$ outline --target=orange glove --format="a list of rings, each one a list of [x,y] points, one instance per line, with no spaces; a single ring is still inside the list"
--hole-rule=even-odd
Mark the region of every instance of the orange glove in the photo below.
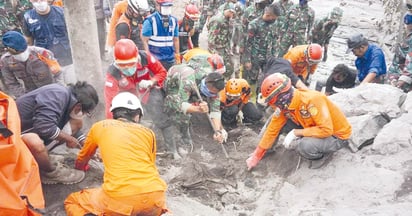
[[[87,163],[85,164],[81,163],[80,161],[76,160],[75,163],[75,169],[84,171],[88,171],[90,167]]]
[[[177,64],[181,64],[182,62],[182,56],[180,54],[176,53],[175,56],[176,65]]]
[[[257,146],[255,150],[250,157],[246,160],[246,165],[247,163],[248,170],[250,170],[258,164],[261,159],[262,159],[266,152],[266,149],[264,149],[259,146]]]

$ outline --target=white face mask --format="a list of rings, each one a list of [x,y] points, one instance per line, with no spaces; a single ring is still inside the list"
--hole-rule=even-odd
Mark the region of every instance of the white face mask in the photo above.
[[[172,6],[161,6],[161,10],[160,11],[162,15],[167,16],[172,14]]]
[[[80,111],[77,113],[76,114],[74,109],[70,114],[70,118],[72,119],[76,119],[80,120],[83,119],[84,115],[82,111]]]
[[[48,8],[48,4],[46,0],[45,2],[43,1],[41,2],[34,2],[32,3],[34,8],[39,12],[46,12]]]
[[[12,56],[16,59],[16,60],[20,62],[24,62],[27,61],[30,53],[27,48],[25,51],[19,54],[15,55]]]

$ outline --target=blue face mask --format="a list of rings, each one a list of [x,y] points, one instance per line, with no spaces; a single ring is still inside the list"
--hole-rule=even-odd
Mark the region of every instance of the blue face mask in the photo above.
[[[136,71],[136,66],[128,68],[120,69],[121,71],[124,75],[129,77],[130,76],[134,75]]]
[[[211,93],[207,87],[206,82],[205,84],[205,79],[204,79],[201,81],[200,90],[203,94],[204,95],[207,97],[215,97],[218,95],[216,94]]]

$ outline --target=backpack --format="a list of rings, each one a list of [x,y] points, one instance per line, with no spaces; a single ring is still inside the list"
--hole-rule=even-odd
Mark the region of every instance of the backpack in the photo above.
[[[0,192],[1,196],[0,207],[0,216],[34,216],[41,215],[39,208],[44,208],[45,203],[43,195],[38,166],[31,153],[21,138],[20,118],[17,109],[15,101],[11,97],[0,91],[0,179]]]

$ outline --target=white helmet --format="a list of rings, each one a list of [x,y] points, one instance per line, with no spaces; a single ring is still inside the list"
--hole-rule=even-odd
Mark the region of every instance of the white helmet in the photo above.
[[[150,10],[149,5],[147,0],[128,0],[128,6],[130,6],[136,14],[137,13],[142,12],[146,12]]]
[[[110,108],[110,112],[117,108],[124,108],[128,109],[133,110],[141,109],[142,113],[142,117],[143,115],[143,109],[140,101],[137,96],[129,92],[122,92],[118,94],[112,99],[111,107]]]

